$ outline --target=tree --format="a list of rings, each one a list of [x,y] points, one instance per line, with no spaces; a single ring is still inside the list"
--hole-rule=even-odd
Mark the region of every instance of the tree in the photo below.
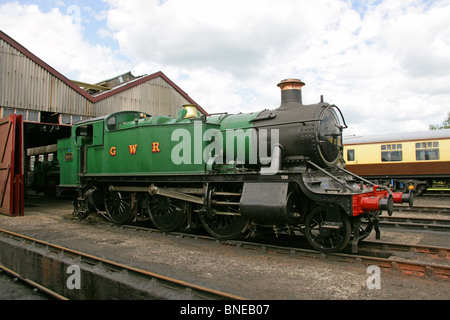
[[[447,119],[440,125],[429,125],[429,129],[432,130],[446,129],[450,129],[450,111],[447,115]]]

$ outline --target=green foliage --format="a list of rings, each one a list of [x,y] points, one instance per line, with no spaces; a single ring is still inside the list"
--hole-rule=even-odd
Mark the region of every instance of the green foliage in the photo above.
[[[450,111],[447,115],[447,118],[442,124],[438,125],[429,125],[429,129],[432,130],[446,129],[450,129]]]

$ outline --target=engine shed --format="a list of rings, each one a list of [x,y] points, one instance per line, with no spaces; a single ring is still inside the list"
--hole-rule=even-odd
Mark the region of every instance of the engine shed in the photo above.
[[[175,116],[184,104],[195,105],[200,113],[207,114],[193,99],[161,71],[148,75],[135,76],[130,72],[93,84],[69,79],[42,60],[8,35],[0,31],[0,154],[1,158],[0,169],[0,213],[12,216],[23,215],[23,200],[28,192],[54,194],[59,178],[56,141],[70,136],[72,125],[81,121],[121,111],[136,110],[152,115]]]

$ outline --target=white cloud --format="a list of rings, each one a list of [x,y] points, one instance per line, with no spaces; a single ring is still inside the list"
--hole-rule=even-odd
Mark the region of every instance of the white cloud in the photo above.
[[[359,6],[355,9],[350,2],[325,0],[310,2],[288,1],[220,1],[198,0],[192,1],[170,0],[160,5],[159,1],[130,1],[111,0],[107,18],[108,26],[114,34],[125,54],[142,66],[144,61],[164,71],[205,108],[210,112],[229,111],[254,111],[262,107],[276,107],[279,103],[278,81],[288,77],[298,77],[305,81],[304,103],[315,103],[323,93],[327,101],[337,104],[348,118],[350,133],[359,132],[427,130],[428,124],[442,121],[449,109],[450,93],[447,87],[450,71],[450,28],[447,21],[450,16],[450,2],[444,1],[431,3],[411,0],[358,2]]]
[[[450,24],[450,1],[400,0],[393,1],[365,0],[340,1],[334,0],[303,1],[293,0],[276,1],[270,0],[247,1],[176,0],[105,0],[101,10],[93,4],[81,11],[101,22],[92,32],[104,39],[114,39],[118,43],[120,54],[106,45],[96,45],[88,42],[81,29],[90,25],[81,22],[83,28],[77,28],[70,16],[54,9],[44,13],[35,6],[27,6],[14,3],[3,5],[0,11],[0,25],[3,30],[64,74],[76,74],[80,80],[96,81],[131,70],[137,75],[163,71],[204,108],[210,112],[247,112],[276,107],[280,104],[279,90],[276,86],[281,79],[295,77],[307,82],[303,93],[303,103],[316,103],[323,93],[326,101],[338,105],[343,112],[349,126],[346,134],[427,130],[429,124],[442,123],[450,109]]]
[[[1,30],[17,41],[41,59],[70,79],[88,82],[97,82],[124,72],[129,67],[126,63],[116,60],[111,48],[96,44],[92,45],[83,37],[82,29],[83,23],[81,10],[76,6],[69,6],[67,12],[61,12],[59,8],[54,8],[47,12],[42,12],[37,5],[23,5],[17,2],[13,2],[0,5],[0,26]]]

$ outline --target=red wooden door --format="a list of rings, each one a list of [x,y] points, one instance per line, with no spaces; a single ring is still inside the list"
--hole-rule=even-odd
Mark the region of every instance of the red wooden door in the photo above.
[[[0,119],[0,213],[11,216],[23,215],[24,206],[23,169],[23,155],[22,116],[11,115]]]

